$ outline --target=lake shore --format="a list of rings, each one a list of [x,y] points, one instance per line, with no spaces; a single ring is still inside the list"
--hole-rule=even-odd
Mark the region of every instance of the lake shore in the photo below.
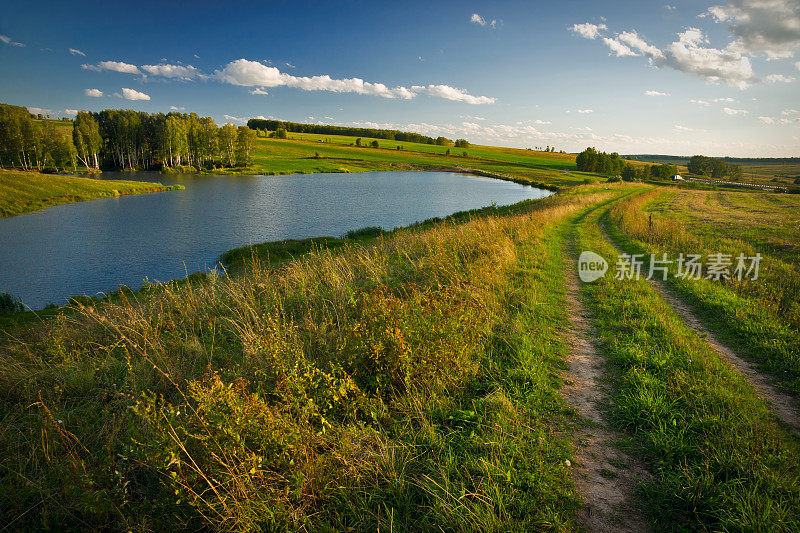
[[[181,185],[165,186],[159,183],[116,180],[103,180],[91,178],[23,171],[0,170],[0,219],[36,211],[57,205],[113,197],[183,189]]]

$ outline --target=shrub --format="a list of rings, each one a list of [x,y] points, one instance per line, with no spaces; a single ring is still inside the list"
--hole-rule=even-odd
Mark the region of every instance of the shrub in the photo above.
[[[0,313],[11,313],[20,312],[24,310],[22,303],[7,292],[2,292],[4,293],[0,293]]]
[[[364,237],[369,237],[378,236],[384,233],[381,227],[374,226],[370,226],[348,231],[345,235],[345,238],[354,239]]]

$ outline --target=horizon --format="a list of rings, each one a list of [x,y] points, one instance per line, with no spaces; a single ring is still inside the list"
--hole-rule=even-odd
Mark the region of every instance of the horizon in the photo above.
[[[25,106],[32,112],[73,118],[78,110],[133,109],[154,113],[189,112],[242,126],[250,118],[274,118],[293,122],[393,129],[468,140],[477,144],[523,148],[551,146],[575,154],[590,145],[604,151],[635,155],[700,153],[717,157],[796,157],[800,155],[800,107],[797,96],[800,73],[800,4],[792,0],[770,0],[769,5],[749,0],[724,2],[616,3],[610,6],[576,1],[551,9],[545,3],[440,4],[426,7],[423,18],[413,6],[281,4],[259,6],[200,3],[190,7],[145,5],[135,10],[126,6],[37,2],[17,6],[0,26],[0,88],[7,103]],[[151,9],[158,9],[160,21],[182,20],[181,25],[148,24]],[[106,21],[126,20],[130,33]]]

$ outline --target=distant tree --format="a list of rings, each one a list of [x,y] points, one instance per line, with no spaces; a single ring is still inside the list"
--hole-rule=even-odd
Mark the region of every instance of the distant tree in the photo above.
[[[626,163],[622,170],[620,175],[623,181],[630,182],[637,181],[638,175],[636,168],[632,164]]]
[[[282,128],[278,128],[275,132],[275,133],[274,137],[278,139],[287,139],[288,135],[286,129]]]
[[[360,137],[356,139],[355,144],[357,146],[361,146],[362,144],[361,138]]]
[[[85,167],[99,169],[99,162],[98,157],[103,145],[103,139],[100,133],[98,122],[91,113],[81,111],[77,115],[73,125],[73,141],[77,151],[77,156],[81,161]]]
[[[236,148],[236,163],[240,166],[248,166],[252,161],[252,152],[255,142],[256,135],[254,131],[246,126],[240,126],[237,131]]]
[[[470,146],[469,142],[467,140],[462,138],[463,139],[458,139],[454,142],[454,146],[458,148],[469,148]]]
[[[436,145],[441,146],[448,146],[452,144],[454,142],[449,139],[445,137],[441,136],[440,136],[436,138],[435,143]]]
[[[379,143],[377,140],[373,140],[370,144],[371,147],[374,148],[379,148]]]
[[[219,129],[218,138],[219,149],[221,156],[227,163],[229,167],[233,167],[235,163],[235,148],[237,136],[237,127],[229,123],[223,126]]]
[[[446,156],[450,156],[451,155],[451,151],[450,148],[448,148],[445,153]]]

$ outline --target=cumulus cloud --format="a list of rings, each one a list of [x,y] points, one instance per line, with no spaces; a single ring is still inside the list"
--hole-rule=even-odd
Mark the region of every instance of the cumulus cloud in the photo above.
[[[676,6],[670,5],[666,5],[665,4],[664,9],[670,12],[675,10],[676,8]]]
[[[725,5],[716,5],[709,8],[708,12],[716,21],[727,25],[732,34],[736,36],[741,47],[749,53],[764,53],[769,60],[791,57],[800,45],[800,3],[796,0],[731,0]]]
[[[75,55],[86,56],[86,54],[80,50],[72,48],[69,48],[68,50],[70,54]]]
[[[603,24],[598,25],[587,22],[582,24],[575,24],[569,29],[578,34],[582,37],[588,39],[593,40],[597,38],[603,30],[607,30],[607,26]]]
[[[757,118],[761,123],[768,124],[775,124],[775,120],[773,117],[761,116],[757,117]]]
[[[638,54],[632,50],[627,46],[616,39],[604,37],[603,41],[609,48],[611,52],[615,53],[617,57],[634,56],[638,56]]]
[[[634,30],[620,33],[617,37],[619,41],[626,44],[632,48],[639,51],[654,60],[659,60],[664,58],[663,52],[656,47],[651,45]]]
[[[791,76],[787,76],[780,74],[772,74],[765,77],[765,81],[772,83],[789,83],[794,82],[795,78]]]
[[[111,61],[101,61],[95,65],[89,64],[83,64],[82,68],[86,70],[99,71],[97,72],[106,70],[130,74],[142,74],[137,66],[123,62]]]
[[[723,81],[730,85],[743,89],[751,84],[759,81],[753,72],[749,58],[743,54],[740,46],[735,41],[722,50],[708,46],[709,41],[700,29],[690,27],[677,35],[678,39],[667,46],[663,50],[649,43],[634,30],[617,34],[613,37],[602,38],[604,43],[617,57],[644,55],[655,67],[668,67],[684,73],[703,78],[714,83]]]
[[[27,106],[29,113],[36,114],[40,114],[44,115],[53,114],[53,111],[49,109],[36,107]]]
[[[593,113],[593,109],[578,109],[576,110],[573,111],[580,114],[589,114]],[[566,113],[568,113],[568,114],[573,112],[572,110],[567,110]]]
[[[699,99],[692,99],[691,98],[690,103],[692,103],[703,106],[710,106],[710,103],[707,101]]]
[[[740,109],[733,109],[728,107],[724,107],[723,112],[728,115],[735,116],[743,116],[749,114],[749,111]]]
[[[98,98],[103,96],[103,92],[98,89],[94,88],[92,89],[86,89],[85,88],[84,93],[86,96]]]
[[[722,102],[728,103],[732,103],[736,102],[736,99],[731,97],[718,97],[720,98],[715,98],[714,97],[713,102],[717,103]]]
[[[75,116],[78,114],[78,110],[74,109],[65,109],[64,112],[65,115],[71,116]]]
[[[646,90],[644,94],[648,96],[670,96],[670,94],[668,93],[658,91],[654,90]]]
[[[173,111],[181,111],[185,110],[185,107],[181,106],[180,107],[178,106],[171,105],[169,109]]]
[[[150,96],[144,93],[128,88],[122,88],[122,97],[128,100],[143,100],[147,101],[150,100]]]
[[[711,82],[723,81],[730,85],[742,89],[757,81],[748,57],[742,55],[733,42],[724,49],[719,49],[702,46],[709,42],[702,31],[696,28],[689,28],[678,35],[678,40],[672,43],[665,49],[666,57],[662,59],[654,58],[655,65],[665,65],[682,72],[703,78]]]
[[[308,91],[327,91],[339,93],[351,93],[380,96],[386,98],[413,99],[419,92],[434,96],[471,104],[487,104],[496,102],[494,98],[483,96],[472,96],[463,90],[443,85],[414,86],[410,88],[400,86],[391,88],[381,83],[366,82],[359,78],[334,79],[327,75],[300,77],[280,72],[277,68],[254,61],[240,59],[228,63],[223,69],[215,71],[213,77],[221,82],[239,86],[254,87],[262,89],[282,86],[293,87]]]
[[[264,89],[260,87],[258,87],[248,92],[254,95],[267,95],[270,93]]]
[[[426,86],[412,86],[411,90],[413,94],[424,93],[433,96],[474,105],[485,104],[492,104],[496,102],[496,98],[484,96],[473,96],[469,94],[464,90],[445,85],[439,85],[431,84]]]
[[[191,65],[185,65],[160,64],[158,65],[142,65],[141,68],[145,73],[155,76],[161,76],[169,78],[192,79],[199,75],[199,70]]]
[[[248,119],[246,118],[238,117],[225,114],[224,117],[227,120],[231,123],[238,124],[242,124],[242,125],[246,123]]]
[[[5,35],[0,34],[0,42],[4,43],[4,44],[16,47],[23,47],[26,45],[20,42],[14,41],[9,37]]]

